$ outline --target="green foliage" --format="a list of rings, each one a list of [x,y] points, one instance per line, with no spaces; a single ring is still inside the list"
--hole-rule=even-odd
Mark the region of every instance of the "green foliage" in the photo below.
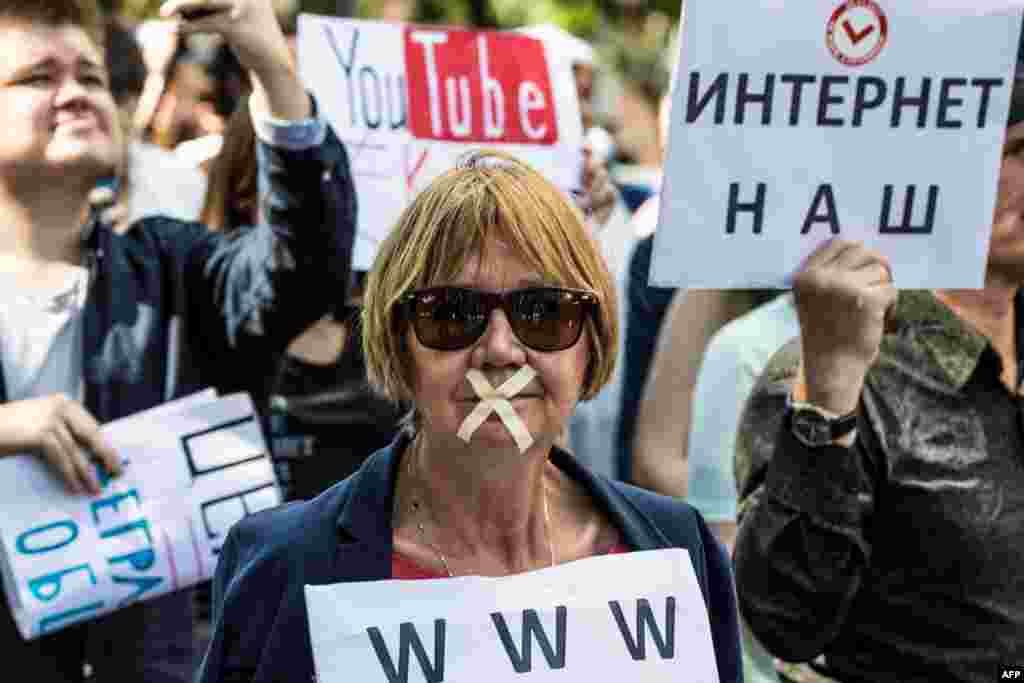
[[[679,0],[653,0],[650,4],[654,10],[658,11],[668,16],[675,22],[679,20],[683,3]]]
[[[608,19],[598,0],[534,0],[528,3],[517,0],[491,0],[499,24],[505,27],[551,23],[583,38],[592,38],[598,34]]]
[[[131,18],[140,20],[157,16],[162,0],[107,0],[100,5],[109,11],[118,11],[118,13]]]

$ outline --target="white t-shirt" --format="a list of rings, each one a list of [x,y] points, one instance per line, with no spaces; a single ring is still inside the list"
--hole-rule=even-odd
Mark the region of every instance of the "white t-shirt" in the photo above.
[[[9,401],[61,393],[80,401],[84,399],[83,360],[83,313],[88,290],[88,270],[70,266],[65,281],[55,290],[26,292],[19,284],[17,277],[0,266],[0,368],[3,372]],[[133,155],[133,195],[130,200],[132,216],[165,213],[187,219],[200,212],[206,182],[196,183],[195,169],[186,169],[189,173],[175,174],[175,180],[171,181],[165,152],[142,144],[135,144],[130,148]],[[257,138],[271,145],[288,149],[306,149],[321,145],[327,134],[327,123],[320,118],[289,121],[254,115],[253,122]]]
[[[64,283],[55,290],[26,293],[19,288],[11,275],[0,275],[0,357],[9,402],[61,393],[77,400],[83,399],[83,373],[82,350],[83,314],[88,288],[88,271],[82,267],[70,268]]]
[[[129,148],[130,158],[128,166],[130,175],[128,186],[128,226],[147,216],[164,215],[186,221],[198,221],[204,203],[207,187],[207,178],[200,169],[183,163],[176,155],[157,146],[136,141],[131,143]]]

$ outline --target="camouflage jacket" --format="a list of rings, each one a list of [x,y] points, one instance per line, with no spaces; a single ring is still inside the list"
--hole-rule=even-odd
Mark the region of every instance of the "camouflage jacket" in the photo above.
[[[884,337],[880,356],[868,374],[859,409],[858,437],[853,447],[807,448],[794,438],[784,422],[786,398],[799,364],[798,340],[783,348],[772,360],[748,402],[738,437],[736,465],[740,500],[740,529],[735,558],[740,606],[754,632],[774,654],[790,661],[806,661],[824,653],[830,675],[842,681],[991,681],[998,666],[1024,662],[1024,431],[1022,427],[1022,394],[1010,392],[1001,381],[1002,363],[988,341],[927,291],[902,292],[894,315],[895,329]],[[1021,333],[1023,296],[1017,295],[1018,339]],[[1018,343],[1018,367],[1024,365]]]

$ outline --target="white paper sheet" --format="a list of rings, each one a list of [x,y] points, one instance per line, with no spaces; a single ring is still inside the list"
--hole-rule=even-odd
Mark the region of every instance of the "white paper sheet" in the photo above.
[[[524,574],[498,578],[470,577],[411,581],[393,580],[306,587],[306,601],[317,676],[319,682],[398,680],[405,682],[478,681],[497,683],[520,681],[527,672],[531,681],[577,681],[598,680],[712,683],[718,680],[707,610],[687,551],[679,549],[628,553],[590,558]]]
[[[650,282],[655,285],[700,288],[787,287],[808,254],[833,236],[864,242],[889,257],[899,288],[980,287],[983,282],[1005,126],[1021,27],[1021,2],[838,0],[751,0],[740,5],[709,0],[688,0],[673,100],[668,155]],[[896,94],[901,86],[904,98],[916,98],[929,89],[921,125],[917,124],[922,107],[896,105]],[[902,230],[908,185],[916,187],[910,222],[913,235]],[[740,101],[741,77],[749,97],[772,93],[772,102]],[[736,211],[733,232],[729,232],[730,199],[737,205],[761,209]],[[723,100],[711,90],[719,77],[727,78]],[[803,85],[798,107],[794,77],[814,79]],[[925,232],[933,186],[935,190],[930,232]],[[978,79],[994,79],[1000,83],[986,88]],[[756,215],[760,215],[760,233],[755,235]]]
[[[353,268],[369,269],[377,249],[413,197],[440,174],[452,168],[457,158],[472,148],[497,148],[524,159],[566,192],[578,187],[581,178],[583,133],[570,60],[541,41],[514,33],[496,33],[302,15],[298,24],[299,70],[305,84],[316,96],[323,114],[347,146],[360,204]],[[410,78],[409,53],[425,72]],[[527,133],[547,130],[541,140],[531,142]],[[522,85],[525,81],[542,82],[536,88]],[[472,115],[466,119],[464,103],[468,102]],[[417,96],[413,99],[407,87],[411,82]],[[553,120],[544,119],[544,112],[553,113]]]
[[[261,429],[250,398],[241,394],[219,398],[210,390],[105,425],[101,432],[124,462],[124,475],[106,483],[99,497],[73,496],[38,457],[27,455],[0,459],[0,500],[4,501],[0,527],[0,559],[5,593],[22,636],[29,639],[211,578],[219,549],[230,526],[244,515],[279,504],[281,498]]]

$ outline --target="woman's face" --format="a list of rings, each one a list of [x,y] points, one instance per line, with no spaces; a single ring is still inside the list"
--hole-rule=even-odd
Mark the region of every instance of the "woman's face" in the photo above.
[[[988,257],[988,274],[1017,285],[1024,277],[1024,123],[1018,123],[1007,130],[998,184],[996,205]]]
[[[458,351],[438,351],[421,345],[411,327],[406,332],[413,359],[413,387],[415,406],[420,416],[423,431],[444,440],[454,437],[465,419],[477,406],[478,398],[466,376],[470,369],[479,369],[495,389],[526,364],[538,374],[510,403],[528,429],[535,442],[547,447],[561,434],[579,398],[590,356],[588,335],[582,334],[574,346],[562,351],[542,352],[532,350],[517,339],[503,311],[498,308],[492,312],[487,329],[474,345]],[[454,282],[437,284],[499,292],[546,284],[538,273],[527,266],[503,243],[493,242],[485,250],[486,259],[473,256]],[[471,438],[470,445],[486,448],[515,448],[515,440],[497,414],[492,412]]]

